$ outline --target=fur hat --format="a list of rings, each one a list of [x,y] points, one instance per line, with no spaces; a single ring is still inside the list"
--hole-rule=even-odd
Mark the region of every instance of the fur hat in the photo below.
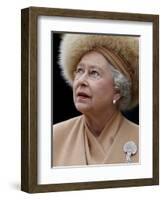
[[[138,104],[138,99],[138,54],[139,44],[138,37],[121,36],[101,35],[81,34],[65,34],[63,37],[60,45],[59,64],[61,68],[63,76],[67,82],[72,86],[74,72],[82,56],[88,52],[100,47],[103,47],[114,53],[118,56],[123,60],[125,61],[127,68],[124,70],[127,70],[130,75],[132,71],[132,76],[130,77],[131,83],[131,89],[132,99],[129,106],[131,108]]]

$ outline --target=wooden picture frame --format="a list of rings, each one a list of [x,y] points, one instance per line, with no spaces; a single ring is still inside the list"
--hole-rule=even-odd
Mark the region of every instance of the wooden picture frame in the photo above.
[[[123,187],[157,185],[159,184],[159,16],[150,14],[125,13],[78,10],[52,8],[30,7],[28,8],[22,9],[21,14],[21,120],[21,190],[29,193],[62,191],[90,189],[97,189]],[[152,28],[152,64],[153,80],[152,84],[153,88],[152,111],[153,120],[152,135],[152,169],[152,177],[142,177],[134,179],[107,180],[78,182],[78,179],[74,182],[56,183],[52,183],[42,184],[38,183],[39,170],[38,169],[39,165],[38,158],[38,137],[39,139],[38,122],[39,112],[37,102],[38,104],[38,71],[39,67],[38,54],[39,47],[38,40],[38,19],[43,16],[44,17],[63,17],[67,19],[72,18],[77,19],[81,18],[87,20],[101,20],[122,21],[128,21],[134,23],[145,23],[150,23]]]

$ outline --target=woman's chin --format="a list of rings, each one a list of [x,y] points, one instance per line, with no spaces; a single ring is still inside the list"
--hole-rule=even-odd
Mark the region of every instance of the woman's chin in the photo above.
[[[76,103],[75,106],[78,111],[84,114],[85,113],[89,112],[90,110],[90,106],[86,104],[80,103]]]

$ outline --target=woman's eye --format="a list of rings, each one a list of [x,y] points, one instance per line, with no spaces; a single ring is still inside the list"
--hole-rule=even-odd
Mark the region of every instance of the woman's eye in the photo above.
[[[100,75],[98,71],[94,70],[90,72],[91,76],[95,77],[99,77]]]
[[[82,68],[78,68],[76,71],[76,74],[80,74],[84,73],[84,70]]]
[[[77,68],[75,72],[74,73],[74,78],[78,79],[78,78],[84,74],[84,70],[81,68]]]

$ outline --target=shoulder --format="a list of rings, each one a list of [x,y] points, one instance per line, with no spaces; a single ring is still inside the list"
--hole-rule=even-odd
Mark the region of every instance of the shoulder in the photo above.
[[[62,135],[66,133],[67,131],[72,129],[74,125],[75,127],[79,122],[80,124],[80,122],[82,118],[82,116],[77,116],[79,117],[75,117],[65,121],[58,123],[53,125],[53,135],[56,134],[54,135],[62,134]]]
[[[73,125],[81,120],[82,116],[77,116],[79,117],[76,117],[66,120],[62,122],[57,123],[53,125],[53,129],[63,129]]]
[[[138,142],[139,138],[139,125],[136,124],[128,120],[127,118],[123,117],[122,127],[121,125],[121,127],[123,131],[122,132],[124,133],[123,136],[124,137],[127,139],[134,140],[136,142]]]
[[[59,159],[60,155],[63,150],[63,146],[65,147],[67,142],[67,140],[68,142],[72,135],[73,134],[77,132],[80,125],[81,124],[82,116],[78,116],[62,122],[58,123],[54,125],[53,126],[53,155],[55,158],[55,160]]]
[[[129,120],[125,117],[123,115],[123,126],[126,128],[132,129],[132,131],[137,131],[135,132],[139,131],[139,125]]]

